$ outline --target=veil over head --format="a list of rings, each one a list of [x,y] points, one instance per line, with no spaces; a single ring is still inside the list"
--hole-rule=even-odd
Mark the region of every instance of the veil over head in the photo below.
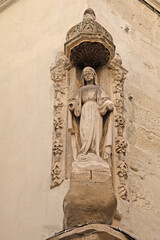
[[[87,69],[92,71],[94,74],[93,82],[95,85],[99,85],[97,83],[97,76],[96,72],[93,68],[88,66],[89,67],[85,67],[82,71],[81,80],[82,78],[82,86],[86,85],[85,82],[84,75],[83,75],[85,70],[87,70]]]

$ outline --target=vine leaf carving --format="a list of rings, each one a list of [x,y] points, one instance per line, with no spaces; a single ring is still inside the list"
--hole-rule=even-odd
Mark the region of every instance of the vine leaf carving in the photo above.
[[[55,90],[54,109],[53,129],[54,129],[53,133],[53,137],[52,158],[52,166],[51,173],[52,179],[51,188],[52,188],[60,184],[64,179],[64,168],[61,166],[64,166],[64,158],[63,154],[64,150],[64,145],[65,137],[64,132],[65,124],[64,120],[65,116],[66,109],[65,111],[66,105],[67,94],[66,81],[67,81],[66,70],[67,64],[69,64],[69,62],[65,55],[62,53],[58,53],[57,58],[56,56],[55,66],[52,65],[50,69],[51,73],[51,79],[53,80],[54,90]]]

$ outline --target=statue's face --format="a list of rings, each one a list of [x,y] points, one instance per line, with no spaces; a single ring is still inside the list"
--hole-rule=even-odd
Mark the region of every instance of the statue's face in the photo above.
[[[85,68],[83,71],[83,77],[86,82],[90,82],[90,81],[94,80],[94,75],[95,75],[94,71],[90,68]]]

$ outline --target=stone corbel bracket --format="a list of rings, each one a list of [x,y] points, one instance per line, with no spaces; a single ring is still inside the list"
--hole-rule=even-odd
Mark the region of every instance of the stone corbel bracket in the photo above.
[[[113,80],[112,88],[113,98],[115,108],[114,109],[114,146],[113,144],[114,152],[114,172],[115,184],[114,189],[117,197],[120,196],[123,200],[127,200],[128,196],[127,178],[128,166],[127,166],[125,157],[126,155],[126,151],[127,145],[125,137],[125,119],[124,110],[125,112],[124,103],[124,93],[123,86],[126,78],[127,70],[122,67],[122,61],[119,55],[120,54],[116,54],[114,58],[110,63],[108,67],[111,71],[112,76]]]

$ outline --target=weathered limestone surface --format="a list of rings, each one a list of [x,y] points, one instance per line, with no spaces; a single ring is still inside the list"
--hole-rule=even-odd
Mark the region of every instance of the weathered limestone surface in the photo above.
[[[129,201],[120,200],[118,207],[122,213],[122,220],[113,223],[141,240],[158,240],[160,233],[160,208],[159,204],[160,192],[159,182],[160,178],[160,126],[159,122],[160,110],[159,106],[160,100],[160,66],[159,62],[160,56],[160,17],[137,0],[88,0],[67,1],[61,0],[49,1],[20,0],[0,14],[0,37],[1,41],[0,56],[1,78],[0,85],[0,95],[1,121],[0,125],[1,135],[1,165],[0,169],[1,195],[0,201],[1,215],[1,222],[0,239],[7,240],[11,238],[18,240],[25,240],[43,240],[62,229],[63,215],[62,205],[64,196],[68,190],[69,185],[66,180],[60,186],[50,191],[50,173],[52,149],[52,132],[53,90],[50,78],[49,67],[57,52],[63,49],[66,33],[74,24],[81,21],[81,17],[85,9],[89,7],[96,11],[97,20],[112,34],[117,49],[123,61],[123,66],[128,70],[127,79],[125,83],[126,136],[128,140],[127,161],[129,168],[128,184],[129,188]]]
[[[160,73],[159,61],[160,55],[160,18],[138,1],[108,1],[104,1],[108,6],[108,13],[110,17],[109,8],[112,9],[112,16],[107,19],[105,27],[110,31],[113,37],[118,50],[123,60],[124,67],[128,70],[127,78],[125,85],[126,126],[127,126],[126,132],[128,141],[127,156],[127,163],[129,167],[128,179],[130,200],[127,205],[124,201],[120,203],[123,216],[119,226],[132,234],[139,239],[159,239],[160,232],[157,228],[160,224],[159,216],[160,212],[159,198],[160,198],[159,176],[160,172],[160,133],[159,135],[160,124],[159,120],[160,112],[159,104],[160,100],[160,81],[159,83]],[[111,29],[107,27],[111,21],[116,23],[115,31],[113,35]],[[117,26],[122,30],[118,33]],[[102,15],[105,15],[106,8]],[[118,20],[121,15],[121,21]]]
[[[79,12],[83,13],[87,6],[86,1],[59,1],[41,0],[37,1],[31,0],[19,0],[0,14],[0,96],[0,107],[1,111],[0,124],[0,186],[1,190],[0,205],[0,239],[7,240],[11,238],[18,240],[22,239],[27,240],[43,240],[52,235],[63,228],[63,200],[68,188],[69,184],[67,180],[60,187],[55,189],[54,191],[50,190],[50,176],[52,149],[53,113],[53,83],[50,77],[50,65],[54,60],[57,52],[63,49],[66,33],[68,29],[73,23],[73,19],[80,22]],[[73,8],[73,4],[77,12],[70,14]]]

